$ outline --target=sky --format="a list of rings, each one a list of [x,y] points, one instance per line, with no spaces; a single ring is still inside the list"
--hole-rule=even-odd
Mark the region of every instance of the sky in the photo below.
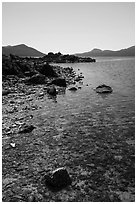
[[[12,45],[25,44],[38,50],[44,53],[53,52],[60,52],[64,54],[71,54],[83,52],[93,50],[91,49],[98,48],[104,50],[108,49],[111,50],[117,50],[135,45],[135,3],[133,2],[89,2],[19,2],[2,2],[2,46]]]

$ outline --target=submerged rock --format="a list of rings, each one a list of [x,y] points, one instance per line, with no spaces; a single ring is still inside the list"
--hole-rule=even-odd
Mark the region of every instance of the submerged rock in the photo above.
[[[81,81],[83,79],[81,77],[77,76],[75,79],[76,82]]]
[[[56,169],[55,171],[53,171],[51,176],[47,175],[45,175],[45,179],[46,185],[54,190],[59,190],[68,186],[69,184],[70,186],[72,182],[70,177],[66,169],[64,168],[60,168]]]
[[[99,85],[96,89],[96,92],[99,93],[112,93],[113,89],[111,87],[104,84],[101,84],[103,85]]]
[[[62,78],[58,78],[54,80],[50,83],[57,85],[58,86],[66,87],[66,85],[67,87],[66,80]]]
[[[54,85],[51,86],[47,88],[47,93],[51,95],[55,96],[57,93],[56,89]]]
[[[78,82],[82,80],[82,78],[84,78],[84,77],[81,72],[80,75],[79,75],[75,77],[75,81]]]
[[[77,91],[77,88],[76,87],[72,87],[67,90],[73,91]]]

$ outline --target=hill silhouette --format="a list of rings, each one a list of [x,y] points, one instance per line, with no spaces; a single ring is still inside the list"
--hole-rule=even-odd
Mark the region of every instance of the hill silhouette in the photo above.
[[[108,56],[112,57],[114,56],[118,57],[135,56],[135,46],[133,46],[126,49],[122,49],[117,51],[108,50],[104,50],[98,49],[96,48],[88,52],[74,54],[77,56],[86,57],[110,57]]]
[[[19,44],[21,45],[9,46],[3,46],[2,49],[2,54],[9,56],[11,54],[19,56],[27,56],[38,57],[43,56],[45,55],[41,52],[31,47],[29,47],[24,44]]]

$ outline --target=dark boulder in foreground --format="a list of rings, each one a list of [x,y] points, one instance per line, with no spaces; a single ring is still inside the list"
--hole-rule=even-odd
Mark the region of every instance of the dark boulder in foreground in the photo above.
[[[96,92],[99,93],[112,93],[113,89],[111,87],[104,84],[101,84],[103,85],[99,85],[96,89]]]
[[[29,78],[27,82],[31,84],[44,84],[45,82],[45,76],[41,74],[37,73],[39,74],[36,74]]]
[[[66,81],[64,78],[58,78],[54,80],[50,83],[57,85],[58,86],[66,87],[67,86]]]
[[[52,189],[50,190],[61,190],[63,188],[68,187],[66,186],[71,185],[72,182],[70,177],[66,169],[64,168],[58,168],[60,169],[55,169],[57,170],[53,171],[51,176],[47,175],[45,175],[45,182],[48,187]]]
[[[53,84],[51,87],[50,85],[47,89],[47,93],[53,96],[56,96],[57,92],[55,86]]]
[[[32,132],[33,128],[34,129],[36,128],[32,125],[26,125],[18,132],[21,133],[28,133]]]
[[[68,89],[71,91],[77,91],[77,88],[76,87],[72,87]]]

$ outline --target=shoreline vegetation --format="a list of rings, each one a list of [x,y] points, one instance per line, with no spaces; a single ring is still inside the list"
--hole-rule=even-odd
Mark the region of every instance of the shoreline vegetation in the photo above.
[[[68,54],[64,55],[59,52],[54,54],[54,53],[51,52],[49,53],[41,58],[39,58],[48,62],[59,63],[80,63],[84,62],[82,63],[87,62],[96,62],[96,60],[90,57],[79,57],[74,55],[70,55]]]

